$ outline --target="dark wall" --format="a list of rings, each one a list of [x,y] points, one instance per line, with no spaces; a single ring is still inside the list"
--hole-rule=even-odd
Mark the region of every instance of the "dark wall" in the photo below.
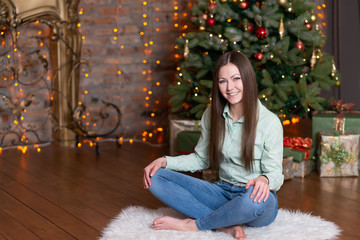
[[[326,32],[327,40],[325,48],[325,51],[334,55],[337,67],[339,69],[342,78],[340,87],[335,87],[329,92],[324,93],[324,95],[333,96],[337,99],[342,99],[347,102],[352,102],[356,104],[355,109],[360,110],[360,0],[326,0],[325,2],[327,6],[326,11],[327,25]]]

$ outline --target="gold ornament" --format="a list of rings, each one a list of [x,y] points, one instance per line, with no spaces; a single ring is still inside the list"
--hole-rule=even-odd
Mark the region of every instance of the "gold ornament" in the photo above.
[[[316,14],[312,13],[310,15],[310,20],[313,24],[314,23],[317,21],[317,17]]]
[[[341,85],[341,81],[339,80],[337,80],[335,84],[335,86],[339,87]]]
[[[184,51],[183,55],[185,59],[187,59],[189,55],[189,49],[188,45],[189,41],[190,40],[186,39],[184,47]]]
[[[277,3],[282,6],[286,5],[287,4],[287,0],[277,0]]]
[[[335,78],[336,76],[337,71],[336,66],[333,58],[332,61],[332,66],[331,77]]]
[[[316,56],[317,60],[318,58],[321,63],[323,60],[323,55],[321,49],[317,49],[316,54],[317,52]]]
[[[290,2],[289,1],[288,8],[285,9],[286,12],[291,13],[294,11],[293,6],[292,8],[292,3]]]
[[[205,30],[205,26],[201,25],[200,25],[199,29],[200,31],[204,31]]]
[[[310,61],[310,66],[312,71],[313,70],[316,63],[316,59],[317,59],[316,55],[316,51],[314,48],[312,54]]]
[[[279,31],[278,29],[280,38],[282,41],[285,33],[285,29],[283,21],[283,19],[281,19],[280,22],[279,27]]]

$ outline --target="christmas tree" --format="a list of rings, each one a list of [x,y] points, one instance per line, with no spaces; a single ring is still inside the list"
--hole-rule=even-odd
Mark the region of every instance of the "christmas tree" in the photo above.
[[[175,85],[169,86],[169,92],[172,96],[169,101],[173,111],[182,117],[199,119],[211,101],[212,70],[217,59],[226,51],[237,50],[245,54],[251,61],[257,77],[259,94],[259,98],[266,107],[280,116],[289,119],[293,116],[306,117],[314,110],[323,110],[326,100],[320,96],[321,89],[329,90],[331,86],[340,84],[339,74],[337,70],[332,56],[322,51],[325,42],[325,38],[317,23],[318,19],[314,12],[315,4],[308,0],[269,0],[265,1],[237,0],[206,1],[199,0],[198,4],[192,8],[193,22],[199,30],[185,34],[177,39],[177,48],[183,52],[178,69],[177,81]]]

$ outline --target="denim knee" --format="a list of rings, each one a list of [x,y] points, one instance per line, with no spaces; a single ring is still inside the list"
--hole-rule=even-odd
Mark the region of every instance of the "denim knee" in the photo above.
[[[150,177],[151,184],[148,189],[151,193],[154,188],[157,188],[165,178],[166,172],[167,170],[161,168],[157,170],[154,175]]]
[[[276,194],[272,193],[270,193],[270,195],[266,202],[263,205],[262,209],[259,209],[255,210],[257,215],[257,218],[247,223],[248,226],[257,227],[261,227],[266,226],[273,222],[277,216],[278,210],[277,198]]]

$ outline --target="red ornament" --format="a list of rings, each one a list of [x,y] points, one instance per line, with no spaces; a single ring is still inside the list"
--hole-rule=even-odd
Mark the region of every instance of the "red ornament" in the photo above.
[[[239,3],[239,7],[244,10],[248,8],[249,4],[248,2],[244,0],[245,1],[240,1]]]
[[[185,103],[182,103],[183,108],[186,110],[188,110],[190,108],[189,104]]]
[[[209,3],[208,8],[208,10],[212,10],[216,8],[217,7],[216,3]]]
[[[254,30],[254,25],[252,23],[248,23],[248,24],[247,28],[249,32],[253,32]]]
[[[305,22],[304,24],[308,29],[309,30],[313,29],[312,28],[312,24],[309,22]]]
[[[257,61],[261,62],[264,58],[264,54],[261,52],[257,52],[254,56]]]
[[[259,27],[256,31],[255,33],[258,38],[259,39],[261,40],[266,38],[268,35],[268,29],[265,27]]]
[[[304,43],[300,40],[296,41],[298,42],[295,42],[294,46],[300,50],[298,51],[303,51],[305,47]]]
[[[214,18],[212,17],[208,17],[206,21],[207,26],[211,27],[215,25],[216,22]]]
[[[254,30],[254,25],[252,23],[245,21],[247,22],[243,22],[241,21],[238,26],[240,28],[244,31],[246,31],[253,32]]]

